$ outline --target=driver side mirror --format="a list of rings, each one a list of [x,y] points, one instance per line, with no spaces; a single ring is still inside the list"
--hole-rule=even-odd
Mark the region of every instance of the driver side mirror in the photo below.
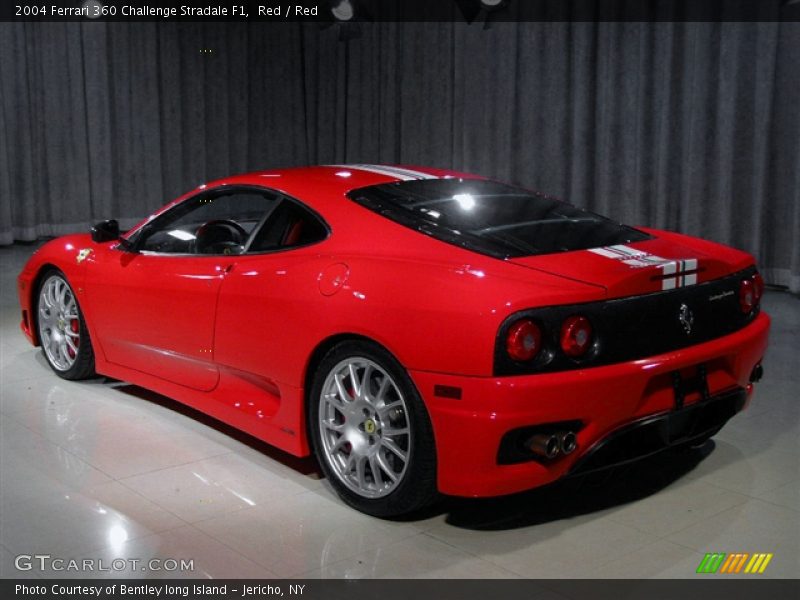
[[[119,239],[120,233],[119,224],[117,220],[105,220],[94,225],[91,229],[91,237],[94,242],[101,243]]]

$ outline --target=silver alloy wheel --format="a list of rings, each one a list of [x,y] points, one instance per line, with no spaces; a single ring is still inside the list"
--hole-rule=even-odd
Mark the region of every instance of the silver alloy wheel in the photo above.
[[[337,364],[327,376],[322,387],[318,417],[318,425],[325,459],[339,480],[355,493],[365,498],[379,498],[391,493],[401,482],[409,464],[412,435],[406,403],[402,393],[390,375],[376,363],[364,357],[350,357]]]
[[[80,323],[77,303],[71,289],[63,277],[56,275],[51,275],[45,282],[40,291],[38,307],[38,325],[41,344],[52,366],[59,371],[67,371],[73,366],[78,355],[80,343]]]

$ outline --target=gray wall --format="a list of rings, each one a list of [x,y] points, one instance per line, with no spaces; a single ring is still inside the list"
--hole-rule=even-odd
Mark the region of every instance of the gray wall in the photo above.
[[[559,196],[630,223],[667,228],[731,244],[755,253],[768,281],[800,289],[800,23],[496,23],[488,30],[460,23],[399,24],[381,23],[362,26],[363,36],[348,43],[339,42],[337,29],[298,24],[194,24],[156,23],[2,24],[0,37],[0,244],[83,229],[94,220],[116,216],[128,224],[184,191],[208,179],[257,168],[348,161],[405,163],[457,168],[509,180]]]

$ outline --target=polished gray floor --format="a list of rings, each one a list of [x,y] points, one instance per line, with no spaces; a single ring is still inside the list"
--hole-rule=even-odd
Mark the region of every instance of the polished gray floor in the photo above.
[[[5,576],[88,576],[88,572],[15,571],[13,558],[22,554],[45,554],[68,559],[103,559],[107,567],[114,558],[194,559],[194,577],[359,577],[480,578],[549,577],[692,577],[705,552],[767,552],[775,555],[762,577],[797,577],[800,569],[800,299],[784,293],[769,292],[763,304],[774,318],[771,346],[765,362],[766,375],[751,406],[699,452],[650,460],[604,479],[565,484],[504,499],[477,501],[453,500],[407,522],[388,522],[366,517],[341,505],[310,460],[294,460],[153,393],[117,382],[98,380],[81,383],[64,382],[49,370],[40,351],[29,346],[19,332],[14,277],[34,246],[0,247],[0,575]],[[180,576],[179,572],[147,572],[139,570],[96,574],[141,577]]]

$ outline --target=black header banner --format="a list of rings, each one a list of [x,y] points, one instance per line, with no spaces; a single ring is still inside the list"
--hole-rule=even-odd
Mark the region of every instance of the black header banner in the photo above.
[[[414,22],[431,21],[447,22],[558,21],[618,21],[641,22],[668,21],[800,21],[800,0],[176,0],[1,0],[0,5],[0,21],[18,22],[169,21],[317,22],[324,23],[347,21],[361,22],[406,21]]]
[[[752,600],[760,597],[772,600],[797,599],[800,595],[800,579],[780,580],[732,578],[728,579],[710,576],[706,579],[660,580],[377,580],[174,580],[165,582],[154,580],[0,580],[0,598],[19,600],[156,600],[266,600],[274,598],[297,600],[405,600],[409,598],[445,600],[485,600],[490,597],[506,600],[555,600],[559,599],[624,600],[644,599],[649,600],[713,600],[721,597],[727,600]]]

